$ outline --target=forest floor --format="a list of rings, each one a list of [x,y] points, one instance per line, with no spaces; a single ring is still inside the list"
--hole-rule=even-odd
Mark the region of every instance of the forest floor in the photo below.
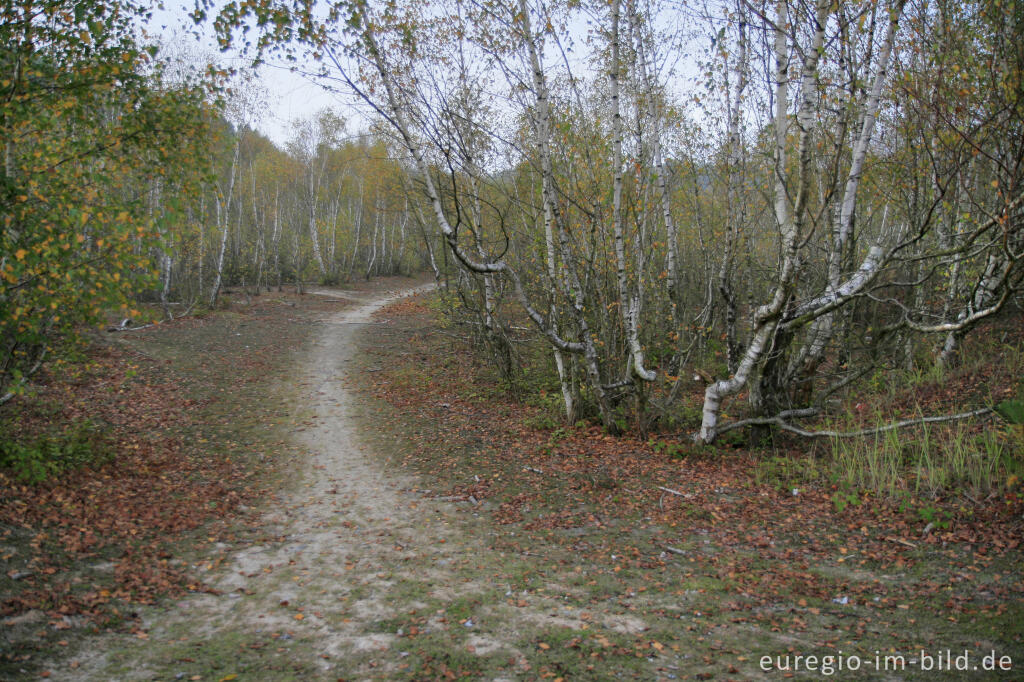
[[[92,384],[81,377],[51,401],[95,411],[108,398],[143,437],[119,445],[142,458],[39,488],[5,482],[0,508],[6,576],[0,678],[87,680],[486,679],[753,679],[796,678],[933,679],[939,665],[948,679],[989,678],[988,656],[1009,680],[1024,666],[1024,586],[1021,569],[1021,507],[1016,499],[929,509],[864,496],[837,508],[832,490],[811,486],[791,489],[788,477],[764,475],[763,454],[729,449],[682,451],[661,442],[608,437],[595,427],[547,425],[541,408],[510,399],[438,321],[427,296],[393,297],[414,284],[394,279],[355,291],[328,290],[301,297],[266,295],[255,305],[121,335],[106,345]]]

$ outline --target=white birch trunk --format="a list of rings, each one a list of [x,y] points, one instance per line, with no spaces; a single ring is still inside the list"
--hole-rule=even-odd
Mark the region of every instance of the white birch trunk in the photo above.
[[[748,50],[745,20],[745,7],[739,2],[738,12],[740,17],[737,60],[736,64],[737,82],[734,96],[728,101],[727,150],[728,165],[727,170],[727,215],[726,238],[717,279],[717,288],[723,300],[725,309],[726,349],[727,366],[730,372],[736,372],[739,360],[736,295],[733,290],[732,281],[734,252],[745,217],[745,203],[742,199],[742,178],[740,172],[743,156],[743,149],[740,133],[743,101],[748,79]]]
[[[318,182],[315,181],[315,172],[311,167],[308,185],[308,199],[309,203],[308,220],[308,230],[315,262],[316,262],[322,279],[326,276],[326,270],[324,261],[322,256],[319,238],[318,215]]]
[[[363,209],[363,184],[357,179],[359,189],[358,198],[358,202],[356,206],[354,224],[354,235],[351,259],[349,263],[348,271],[346,279],[350,279],[354,270],[358,256],[361,232]]]
[[[274,209],[274,225],[272,237],[272,245],[274,257],[274,266],[277,279],[277,288],[280,292],[283,287],[283,280],[280,262],[280,245],[281,229],[279,205],[279,189],[275,186]]]
[[[625,244],[622,209],[623,173],[623,125],[620,106],[620,0],[611,0],[611,63],[609,73],[612,107],[612,148],[613,196],[612,215],[620,312],[625,330],[630,356],[630,364],[633,376],[648,382],[656,380],[656,373],[645,368],[643,351],[639,339],[638,329],[641,294],[639,290],[631,291],[626,270]]]
[[[879,53],[871,88],[864,102],[859,134],[852,151],[851,163],[846,180],[828,266],[828,286],[834,290],[840,285],[844,255],[848,248],[852,233],[859,186],[878,115],[882,88],[887,78],[890,59],[905,0],[897,0],[896,6],[891,10],[889,25]],[[809,332],[809,342],[802,359],[803,366],[816,366],[835,332],[834,314],[827,314],[816,319]]]
[[[221,289],[224,261],[230,229],[230,212],[235,182],[237,164],[239,159],[240,147],[240,139],[236,137],[232,162],[229,175],[229,181],[226,193],[222,197],[219,190],[215,200],[217,222],[221,229],[221,239],[214,282],[209,299],[209,306],[214,308]]]
[[[775,131],[774,165],[775,169],[775,218],[782,236],[782,259],[772,300],[755,311],[752,337],[733,377],[712,383],[706,388],[700,430],[694,439],[709,443],[715,439],[720,409],[724,399],[740,391],[763,358],[776,331],[796,273],[809,185],[810,155],[810,124],[815,98],[815,81],[825,33],[825,25],[832,5],[829,0],[818,0],[815,18],[816,25],[811,43],[806,50],[801,76],[800,105],[796,116],[799,129],[797,190],[793,206],[789,204],[786,145],[788,136],[789,72],[790,51],[786,31],[791,20],[786,0],[778,0],[776,7],[775,34],[775,109],[773,120]]]
[[[368,262],[365,274],[365,279],[369,279],[377,258],[377,241],[380,224],[380,211],[375,209],[374,224],[374,229],[372,241],[372,249],[371,256]]]

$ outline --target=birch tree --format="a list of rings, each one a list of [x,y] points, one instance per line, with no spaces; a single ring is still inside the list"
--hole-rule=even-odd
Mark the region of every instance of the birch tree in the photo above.
[[[568,417],[593,414],[612,432],[629,420],[644,429],[654,394],[661,412],[679,392],[683,361],[716,361],[714,343],[694,354],[687,340],[710,339],[714,327],[724,332],[724,359],[708,376],[696,439],[707,443],[732,427],[767,426],[806,431],[793,423],[825,413],[829,399],[877,367],[888,372],[887,356],[912,357],[922,339],[936,339],[947,357],[970,327],[1001,310],[1020,284],[1020,50],[1002,38],[1019,29],[1019,16],[987,3],[828,2],[708,3],[702,13],[713,26],[704,60],[713,75],[695,80],[671,69],[689,47],[665,27],[689,8],[634,0],[589,3],[464,0],[403,7],[386,3],[333,3],[325,14],[310,12],[306,3],[229,3],[221,28],[228,41],[246,16],[256,17],[259,47],[303,48],[322,58],[322,81],[360,97],[401,145],[424,202],[413,211],[421,225],[429,221],[461,272],[451,279],[480,301],[483,328],[496,326],[501,292],[507,292],[550,349]],[[367,258],[388,263],[398,223],[382,219],[380,199],[366,190],[354,228],[368,233]],[[723,407],[744,392],[751,396],[746,415],[723,424]],[[585,21],[593,28],[585,37],[571,30]]]

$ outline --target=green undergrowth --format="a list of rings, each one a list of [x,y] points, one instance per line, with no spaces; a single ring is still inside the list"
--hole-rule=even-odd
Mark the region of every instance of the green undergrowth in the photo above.
[[[101,464],[109,460],[113,455],[105,437],[103,428],[89,419],[80,419],[62,427],[50,427],[45,433],[33,435],[23,439],[6,439],[0,442],[0,468],[10,470],[19,482],[35,485],[83,466]],[[10,424],[0,425],[0,430],[10,434]]]

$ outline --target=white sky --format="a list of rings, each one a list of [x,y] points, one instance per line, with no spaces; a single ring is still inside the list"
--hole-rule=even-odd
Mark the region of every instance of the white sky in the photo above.
[[[291,136],[290,124],[294,119],[309,117],[324,108],[330,108],[347,120],[353,121],[352,127],[366,127],[358,123],[363,119],[358,109],[299,74],[291,71],[290,66],[272,61],[260,67],[258,72],[259,82],[266,90],[266,108],[256,114],[252,125],[282,147]],[[213,37],[213,32],[209,25],[203,26],[199,37],[193,36],[198,30],[189,16],[194,6],[193,0],[166,0],[164,10],[154,9],[152,22],[144,28],[151,37],[161,43],[170,43],[170,52],[197,53],[207,60],[212,59],[227,67],[246,68],[252,61],[242,58],[236,49],[221,53]]]
[[[262,132],[282,148],[291,136],[291,123],[298,118],[307,118],[324,108],[329,108],[349,122],[349,133],[357,133],[367,128],[371,118],[364,107],[352,95],[347,99],[336,93],[331,93],[302,75],[291,70],[292,64],[270,56],[267,64],[262,65],[258,72],[258,80],[266,90],[265,104],[251,120],[250,125]],[[152,38],[162,44],[170,43],[168,51],[172,54],[179,52],[185,55],[201,55],[204,62],[215,60],[221,65],[238,69],[250,66],[251,62],[243,58],[235,48],[221,53],[214,39],[210,20],[198,29],[189,16],[193,9],[195,0],[164,0],[165,9],[153,9],[153,19],[145,29]],[[584,50],[579,54],[567,55],[581,74],[591,68],[588,51]],[[579,42],[588,31],[581,18],[577,17],[569,34]],[[680,64],[682,72],[692,74],[692,64]],[[559,60],[553,46],[549,46],[549,58]],[[660,19],[671,23],[680,16],[666,17]],[[677,74],[674,90],[683,84]],[[306,71],[316,71],[315,66],[307,65]]]

